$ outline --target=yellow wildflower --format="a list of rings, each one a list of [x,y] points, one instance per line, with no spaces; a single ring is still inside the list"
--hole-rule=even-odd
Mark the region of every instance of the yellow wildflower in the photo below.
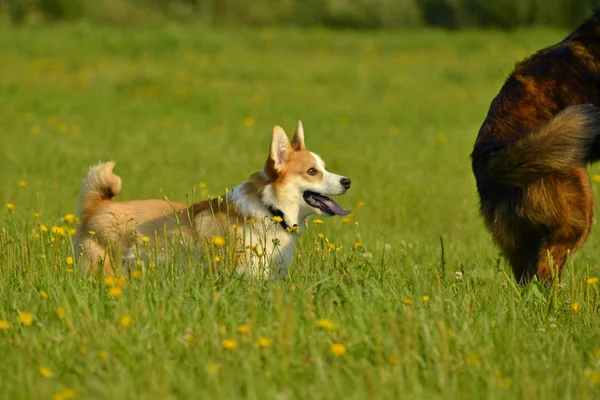
[[[95,231],[92,230],[88,231],[88,232],[90,236],[94,236],[96,234]]]
[[[99,353],[98,354],[101,359],[106,360],[108,357],[108,353],[106,351],[102,350],[101,350],[97,352]]]
[[[366,206],[366,202],[362,201],[361,201],[357,204],[359,208],[360,206],[361,208]]]
[[[213,242],[216,246],[220,247],[224,245],[225,243],[225,239],[221,236],[216,236],[213,238]]]
[[[327,246],[328,249],[333,250],[337,247],[332,243],[328,243]]]
[[[320,219],[317,219],[313,220],[313,224],[314,223],[319,225],[324,223],[324,221]]]
[[[79,350],[79,353],[83,356],[85,356],[87,354],[87,350],[83,347],[82,346]]]
[[[317,322],[317,326],[320,328],[328,330],[332,330],[335,329],[335,325],[332,321],[325,319],[319,319]]]
[[[45,366],[41,366],[39,372],[40,370],[40,374],[45,378],[50,378],[53,376],[53,372],[52,371],[49,367]]]
[[[447,142],[448,140],[447,136],[444,134],[439,134],[437,137],[438,142],[443,144]]]
[[[41,130],[39,126],[38,125],[34,125],[30,127],[30,133],[32,134],[36,134],[40,133]]]
[[[598,174],[594,174],[592,178],[593,181],[596,182],[600,183],[600,175]]]
[[[10,328],[11,326],[10,322],[9,322],[5,320],[0,320],[0,330],[6,330]]]
[[[22,180],[18,182],[18,186],[22,187],[26,187],[27,186],[27,182],[24,180]]]
[[[205,372],[210,375],[214,376],[218,375],[219,371],[220,371],[221,365],[216,363],[210,363],[205,366]]]
[[[395,365],[399,364],[400,360],[400,356],[396,354],[391,354],[387,356],[387,362],[391,365]]]
[[[40,231],[42,232],[46,232],[48,231],[48,227],[47,226],[42,224],[41,226],[40,224]]]
[[[130,273],[131,278],[134,279],[139,278],[140,276],[140,272],[137,270],[132,270]]]
[[[74,220],[74,218],[75,218],[73,214],[67,214],[64,216],[64,220],[67,224],[71,224]]]
[[[403,303],[408,306],[412,306],[414,302],[413,301],[412,299],[407,299],[403,300]]]
[[[63,307],[59,307],[56,309],[56,313],[59,318],[60,319],[64,319],[66,314],[64,309]]]
[[[34,218],[40,218],[41,214],[40,212],[35,212],[34,214]]]
[[[237,328],[238,333],[243,334],[247,334],[251,332],[251,328],[249,325],[245,324],[240,324]]]
[[[346,352],[346,346],[340,343],[336,343],[332,344],[330,349],[332,354],[333,355],[337,357],[344,355]]]
[[[279,216],[274,216],[271,218],[273,222],[279,223],[283,221],[283,218]]]
[[[75,398],[77,394],[74,389],[68,388],[63,388],[52,396],[51,400],[67,400]]]
[[[69,256],[69,257],[66,258],[66,262],[68,265],[72,265],[73,263],[73,258]]]
[[[128,315],[123,315],[120,319],[120,325],[125,328],[129,327],[132,321],[132,317]]]
[[[75,228],[71,228],[70,230],[69,228],[69,233],[72,237],[73,236],[76,234],[76,230]]]
[[[108,296],[112,298],[117,298],[121,296],[122,296],[122,289],[119,287],[112,287],[114,288],[110,288],[108,292]]]
[[[353,247],[355,250],[358,249],[358,248],[363,246],[364,245],[360,242],[355,242],[353,246]]]
[[[574,312],[578,312],[579,311],[581,307],[579,303],[573,303],[571,308]]]
[[[422,297],[422,301],[425,303],[428,303],[430,299],[430,297],[426,295]]]
[[[117,278],[116,282],[116,286],[119,288],[123,288],[126,284],[126,277],[124,276],[120,276],[122,277]]]
[[[42,299],[46,299],[48,298],[48,294],[44,290],[40,290],[39,292],[40,296]]]
[[[251,117],[248,117],[244,119],[244,125],[248,127],[250,127],[254,125],[255,124],[255,120]]]
[[[150,239],[148,236],[142,236],[141,239],[142,242],[145,243],[149,243]]]
[[[267,348],[271,346],[273,342],[274,341],[270,338],[262,337],[258,339],[258,345],[262,348]]]
[[[7,210],[10,212],[14,211],[16,207],[15,206],[13,203],[7,203],[6,206]]]
[[[324,234],[320,233],[319,232],[317,236],[320,240],[324,239],[325,235],[324,237]]]
[[[26,312],[19,312],[18,314],[18,318],[21,323],[25,326],[31,326],[33,322],[34,318],[33,314]]]
[[[115,281],[114,277],[110,276],[108,276],[104,278],[104,284],[107,286],[114,286],[116,281]]]
[[[596,277],[592,277],[587,279],[587,283],[591,285],[594,285],[598,283],[598,278]]]
[[[238,346],[238,344],[236,340],[232,339],[226,339],[221,342],[222,347],[227,350],[233,350],[237,348]]]

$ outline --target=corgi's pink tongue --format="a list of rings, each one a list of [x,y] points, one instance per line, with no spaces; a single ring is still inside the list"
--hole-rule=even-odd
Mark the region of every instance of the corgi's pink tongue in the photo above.
[[[347,215],[351,213],[351,211],[342,209],[338,204],[328,197],[319,194],[314,192],[305,192],[304,197],[305,201],[310,205],[315,208],[317,208],[326,213],[330,215]]]

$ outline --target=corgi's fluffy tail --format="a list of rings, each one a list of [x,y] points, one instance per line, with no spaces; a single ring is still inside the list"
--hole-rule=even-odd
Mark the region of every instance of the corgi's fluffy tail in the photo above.
[[[109,200],[121,191],[121,179],[112,172],[115,165],[114,161],[104,163],[100,163],[92,167],[84,179],[81,187],[79,201],[79,211],[80,215],[86,214],[96,204],[101,201]]]

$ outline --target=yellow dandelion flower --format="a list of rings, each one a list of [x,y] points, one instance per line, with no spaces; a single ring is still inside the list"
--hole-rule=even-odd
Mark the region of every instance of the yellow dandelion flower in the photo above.
[[[581,307],[579,303],[573,303],[571,307],[574,312],[578,312],[579,311]]]
[[[237,328],[238,333],[243,334],[247,334],[251,332],[251,328],[249,325],[245,324],[240,324]]]
[[[39,370],[40,374],[45,378],[49,378],[53,377],[53,373],[51,369],[49,367],[45,366],[41,366]]]
[[[44,290],[40,290],[39,292],[40,296],[42,299],[46,299],[48,298],[48,294]]]
[[[130,273],[131,278],[133,279],[140,278],[141,275],[139,271],[137,270],[132,270]]]
[[[82,346],[79,350],[79,353],[83,356],[85,356],[87,354],[87,350],[83,347]]]
[[[262,337],[258,339],[258,343],[259,347],[263,348],[267,348],[273,345],[273,340],[270,338]]]
[[[437,137],[438,142],[442,144],[447,143],[448,139],[446,135],[444,134],[439,134]]]
[[[335,324],[331,321],[327,319],[319,319],[317,322],[317,326],[320,328],[328,330],[334,330],[335,328]]]
[[[600,359],[600,347],[595,347],[593,351],[594,355],[597,359]]]
[[[63,307],[59,307],[56,309],[56,313],[59,319],[64,319],[66,314],[66,313]]]
[[[216,246],[220,247],[224,245],[225,245],[225,239],[221,236],[216,236],[213,238],[213,242]]]
[[[330,348],[331,354],[337,357],[344,355],[346,352],[347,351],[346,346],[340,343],[333,343]]]
[[[129,327],[132,321],[132,317],[128,315],[123,315],[120,319],[119,321],[121,326],[125,328]]]
[[[340,220],[344,223],[350,223],[351,221],[351,215],[349,215],[344,217]]]
[[[221,257],[219,256],[215,256],[214,259],[215,262],[218,263],[221,261]]]
[[[71,228],[70,230],[69,228],[69,233],[72,237],[73,236],[76,234],[76,230],[75,228]]]
[[[21,323],[25,326],[31,326],[33,322],[34,318],[33,314],[28,312],[19,312],[18,314],[18,318]]]
[[[400,360],[400,356],[396,354],[389,354],[386,359],[387,362],[391,365],[395,365],[399,364]]]
[[[593,370],[592,370],[588,368],[588,369],[585,370],[585,377],[593,383],[596,384],[600,383],[600,372]]]
[[[233,230],[236,230],[238,228],[237,224],[232,224],[232,226],[231,226]]]
[[[68,223],[66,224],[70,224],[74,221],[75,217],[73,214],[66,214],[64,217],[64,222]]]
[[[467,357],[467,364],[471,366],[478,366],[482,364],[482,360],[480,356],[478,354],[474,353],[470,353]]]
[[[320,233],[317,235],[318,239],[323,240],[325,237],[325,235],[321,233]]]
[[[426,295],[422,297],[422,301],[425,303],[428,303],[430,299],[431,298],[427,295]]]
[[[332,243],[328,243],[327,246],[328,249],[333,250],[337,247]]]
[[[98,354],[101,359],[105,360],[107,359],[109,355],[106,351],[102,350],[101,350],[97,352],[99,353]]]
[[[116,281],[113,276],[108,276],[104,278],[104,284],[107,286],[114,286],[116,282]]]
[[[6,206],[7,210],[10,212],[14,211],[16,207],[13,203],[7,203]]]
[[[594,174],[592,178],[593,181],[599,183],[600,183],[600,174]]]
[[[150,269],[154,269],[155,266],[153,262],[149,262],[148,265],[148,266]]]
[[[91,230],[87,232],[90,234],[88,235],[92,236],[96,235],[95,231]]]
[[[63,388],[52,396],[51,400],[67,400],[75,398],[77,395],[76,391],[70,388]]]
[[[48,227],[45,225],[40,225],[40,231],[42,232],[46,232],[48,231]]]
[[[244,119],[244,125],[248,127],[250,127],[254,126],[255,122],[255,121],[252,117],[248,117]]]
[[[312,223],[319,225],[324,223],[324,221],[320,219],[316,219],[312,221],[314,222]]]
[[[117,298],[121,296],[122,296],[122,289],[119,287],[111,287],[108,292],[108,296],[112,298]]]
[[[66,258],[66,262],[68,265],[72,265],[74,261],[73,262],[73,258],[69,256],[69,257]]]
[[[41,130],[39,126],[38,125],[34,125],[30,127],[30,133],[33,134],[37,134],[41,132]]]
[[[355,249],[355,250],[363,246],[364,245],[360,242],[355,242],[353,245],[353,249]]]
[[[11,326],[10,322],[9,322],[5,320],[0,320],[0,330],[6,330],[10,328]]]
[[[414,303],[412,299],[406,299],[402,301],[404,302],[403,303],[408,306],[412,306]]]
[[[203,189],[207,187],[207,184],[204,182],[200,182],[199,187]]]
[[[273,222],[279,223],[283,221],[283,218],[279,216],[274,216],[271,218]]]
[[[34,218],[40,218],[41,214],[40,212],[35,212],[34,214]]]
[[[51,231],[53,233],[61,236],[65,236],[66,235],[66,231],[64,227],[52,226]]]
[[[599,279],[596,277],[592,277],[587,279],[587,284],[592,285],[593,285],[597,284]]]
[[[221,366],[220,364],[214,363],[210,363],[206,365],[205,366],[205,372],[210,375],[212,376],[216,376],[220,372]]]
[[[231,350],[229,351],[236,349],[238,346],[238,344],[236,340],[232,339],[226,339],[221,342],[222,347],[227,350]]]
[[[359,226],[359,222],[357,221],[354,222],[355,226],[359,227],[357,226]]]
[[[116,282],[116,286],[119,288],[124,288],[126,284],[126,277],[124,276],[120,276],[122,277],[117,278]]]
[[[357,205],[362,208],[366,206],[366,202],[364,201],[359,201]]]
[[[22,180],[18,182],[18,186],[22,187],[26,187],[27,185],[27,181],[23,180]]]
[[[147,243],[149,243],[150,239],[148,236],[142,236],[141,239],[142,242],[146,244]]]

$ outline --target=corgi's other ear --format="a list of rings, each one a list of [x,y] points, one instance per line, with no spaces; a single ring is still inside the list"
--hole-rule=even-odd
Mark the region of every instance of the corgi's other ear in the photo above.
[[[299,119],[297,125],[294,136],[291,143],[292,148],[297,151],[301,150],[305,150],[306,148],[304,140],[304,132],[302,123]]]
[[[288,161],[291,154],[293,150],[289,140],[285,132],[281,127],[277,125],[273,130],[271,143],[270,150],[269,161],[274,169],[276,171],[281,170],[284,164]]]

